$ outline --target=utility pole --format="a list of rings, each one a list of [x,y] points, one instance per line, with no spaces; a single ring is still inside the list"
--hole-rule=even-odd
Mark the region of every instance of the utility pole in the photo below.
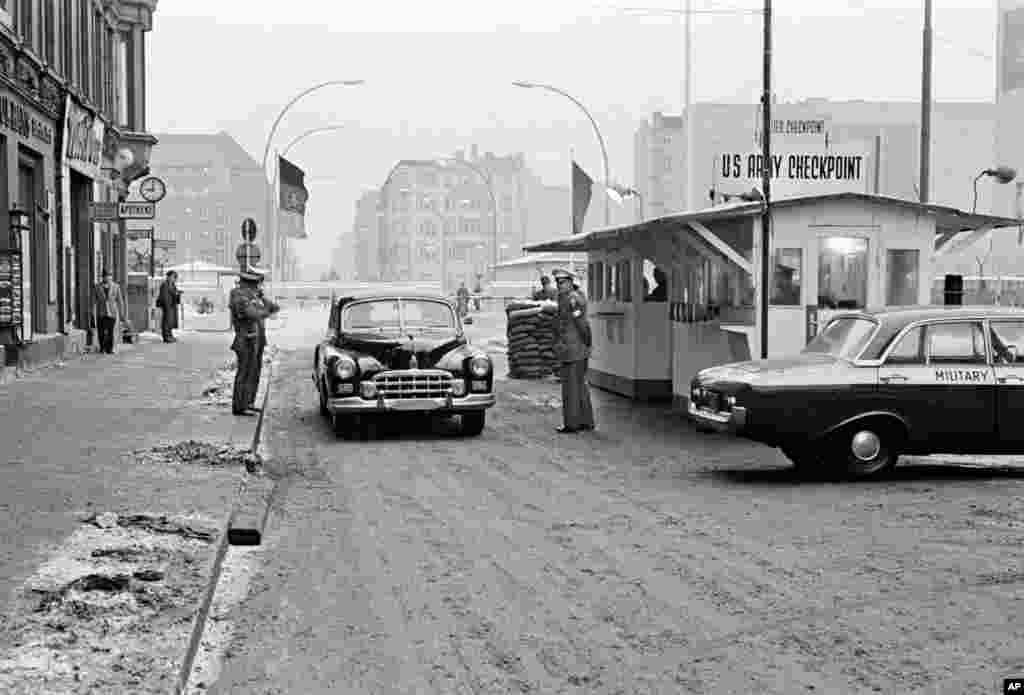
[[[763,33],[763,84],[762,107],[762,190],[764,198],[761,219],[761,324],[760,338],[762,359],[768,359],[768,324],[769,288],[771,281],[770,245],[771,222],[770,203],[771,171],[771,120],[772,24],[772,7],[771,0],[764,0]]]
[[[921,203],[927,203],[929,199],[931,124],[932,98],[931,92],[932,78],[932,0],[924,0],[923,54],[922,65],[922,78],[920,160],[920,171],[919,194]]]
[[[685,141],[684,178],[684,210],[697,210],[694,182],[694,164],[695,130],[693,78],[694,74],[693,63],[693,0],[685,0],[684,10],[684,46],[685,62],[684,113]]]

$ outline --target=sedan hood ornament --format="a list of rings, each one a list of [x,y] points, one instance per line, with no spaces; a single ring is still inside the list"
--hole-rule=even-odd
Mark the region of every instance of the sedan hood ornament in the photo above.
[[[410,344],[410,351],[411,355],[410,357],[409,368],[414,370],[418,368],[418,361],[415,354],[415,343],[414,336],[410,334],[409,336]]]

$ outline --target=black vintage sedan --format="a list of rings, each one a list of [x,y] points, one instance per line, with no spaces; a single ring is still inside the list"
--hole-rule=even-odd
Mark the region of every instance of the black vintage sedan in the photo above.
[[[701,370],[692,381],[688,413],[699,429],[727,432],[780,448],[798,468],[807,470],[828,466],[854,478],[878,475],[895,465],[899,454],[1024,454],[1024,427],[1019,419],[1024,412],[1024,310],[1004,307],[938,307],[933,306],[837,314],[798,356],[736,363]]]
[[[321,414],[331,418],[336,433],[350,436],[372,422],[371,417],[397,413],[419,413],[443,416],[459,416],[462,435],[479,435],[484,428],[486,410],[495,404],[493,364],[486,353],[469,345],[453,305],[441,296],[404,293],[366,293],[342,298],[332,306],[327,335],[315,350],[312,377],[318,393]]]

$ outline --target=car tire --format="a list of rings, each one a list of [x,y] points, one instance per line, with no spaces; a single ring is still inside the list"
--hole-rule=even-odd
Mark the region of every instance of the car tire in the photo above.
[[[829,439],[829,455],[834,456],[838,472],[850,479],[865,479],[879,477],[891,471],[898,459],[901,434],[896,427],[888,423],[870,420],[848,426],[833,434]]]
[[[486,411],[481,410],[463,413],[459,416],[461,421],[460,434],[468,437],[480,435],[484,429],[486,420]]]
[[[326,384],[321,380],[317,388],[319,400],[319,411],[322,416],[326,417],[330,417],[331,413],[327,405]]]

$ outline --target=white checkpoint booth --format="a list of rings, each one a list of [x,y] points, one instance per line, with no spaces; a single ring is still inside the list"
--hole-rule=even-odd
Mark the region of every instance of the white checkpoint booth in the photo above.
[[[693,375],[702,368],[760,357],[761,283],[761,202],[743,202],[666,216],[623,227],[606,228],[524,247],[529,252],[587,252],[588,269],[588,312],[594,337],[589,376],[591,385],[640,400],[672,400],[677,407],[684,407]],[[768,310],[768,357],[782,357],[798,353],[832,315],[843,310],[930,304],[935,254],[962,247],[996,228],[1023,225],[1024,220],[969,213],[952,208],[871,194],[849,192],[811,196],[798,196],[772,201],[770,300]],[[660,267],[667,281],[664,302],[644,290],[646,268]]]

